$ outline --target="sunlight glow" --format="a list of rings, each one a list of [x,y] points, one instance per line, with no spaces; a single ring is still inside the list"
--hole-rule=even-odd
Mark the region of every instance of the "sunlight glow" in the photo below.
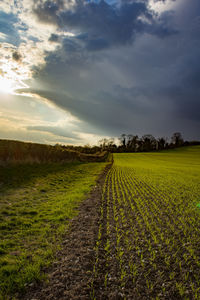
[[[18,79],[17,81],[15,78],[7,78],[0,75],[0,93],[9,94],[13,94],[18,95],[17,90],[20,89],[25,89],[30,87],[22,81]]]
[[[177,4],[175,1],[168,0],[164,1],[160,1],[150,0],[149,3],[150,8],[152,9],[159,14],[167,10],[173,9]]]
[[[13,86],[11,80],[8,79],[1,76],[0,77],[0,92],[9,94],[12,93],[13,93]]]
[[[20,89],[25,89],[29,87],[24,81],[26,81],[29,77],[30,79],[30,71],[20,63],[12,60],[13,61],[8,61],[5,59],[0,59],[0,93],[9,94],[16,94],[15,90]]]

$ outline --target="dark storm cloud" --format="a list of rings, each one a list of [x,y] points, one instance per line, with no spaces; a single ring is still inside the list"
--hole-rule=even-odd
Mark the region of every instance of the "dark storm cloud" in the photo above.
[[[74,12],[68,11],[60,13],[59,25],[62,27],[64,25],[72,29],[78,30],[82,32],[86,32],[93,41],[101,39],[109,42],[109,44],[121,44],[126,43],[132,39],[135,31],[141,30],[142,24],[137,18],[142,14],[149,18],[150,17],[145,3],[136,2],[128,4],[123,4],[120,8],[116,8],[111,6],[102,0],[101,2],[97,3],[88,3],[87,5],[81,2],[77,6]]]
[[[196,121],[200,122],[200,67],[198,64],[198,60],[200,59],[200,55],[195,58],[190,57],[193,61],[189,67],[187,63],[182,66],[183,74],[175,84],[171,86],[166,90],[166,94],[168,94],[171,99],[173,99],[176,104],[176,111],[177,115],[186,119],[196,120]],[[200,42],[199,45],[200,47]]]
[[[105,134],[114,135],[123,132],[162,134],[169,135],[174,131],[184,131],[189,135],[200,138],[199,128],[200,124],[200,69],[199,65],[200,57],[200,2],[196,0],[191,0],[191,2],[183,1],[176,11],[166,11],[159,15],[154,14],[148,10],[147,2],[140,3],[135,1],[131,3],[123,2],[119,9],[104,2],[84,5],[80,1],[73,11],[58,11],[56,21],[59,26],[79,33],[72,37],[63,37],[61,47],[46,57],[46,65],[39,73],[35,79],[35,87],[39,81],[43,83],[44,91],[35,90],[31,91],[49,99],[61,107],[69,111],[80,119],[88,123],[93,127]]]
[[[148,25],[144,28],[146,29],[145,31],[153,35],[157,36],[161,38],[165,38],[165,37],[173,35],[178,33],[178,31],[175,27],[173,28],[171,24],[171,22],[173,19],[173,12],[171,11],[167,11],[165,12],[164,12],[158,17],[154,20],[153,20],[151,25]]]
[[[140,32],[147,32],[161,37],[165,37],[175,33],[176,31],[170,26],[170,14],[161,16],[157,19],[155,14],[148,9],[148,1],[140,1],[125,2],[124,0],[120,6],[110,5],[103,0],[97,3],[93,2],[77,1],[72,10],[64,10],[63,1],[49,1],[36,3],[33,11],[37,16],[41,22],[47,22],[57,24],[58,27],[68,31],[79,32],[83,33],[76,38],[82,38],[82,42],[85,43],[85,49],[91,51],[95,51],[115,45],[123,45],[127,43],[131,43],[134,39],[136,34]]]
[[[68,94],[57,91],[41,90],[33,89],[35,90],[29,90],[30,93],[39,95],[57,104],[59,107],[71,112],[75,116],[85,122],[81,125],[81,129],[83,130],[84,123],[89,123],[91,128],[95,127],[95,133],[99,128],[99,133],[106,132],[115,135],[124,130],[128,130],[130,132],[135,128],[144,128],[148,119],[149,122],[154,117],[155,113],[159,115],[160,108],[156,101],[154,105],[149,101],[149,97],[158,97],[160,91],[151,91],[151,95],[149,95],[149,90],[128,88],[123,88],[117,85],[112,93],[108,92],[100,92],[97,94],[91,95],[91,99],[72,97]],[[85,127],[84,129],[91,133],[92,131]],[[140,126],[137,125],[138,120],[140,120]],[[41,130],[45,127],[40,126]],[[48,131],[52,128],[48,127]],[[17,92],[23,92],[23,90],[19,91]]]
[[[40,21],[44,23],[57,23],[57,15],[60,10],[61,9],[62,9],[64,5],[64,1],[62,0],[58,0],[54,1],[50,0],[45,1],[38,0],[34,1],[33,10],[33,11]]]
[[[89,51],[98,51],[106,48],[109,47],[109,42],[106,40],[102,38],[97,38],[95,39],[89,39],[87,40],[86,49]]]

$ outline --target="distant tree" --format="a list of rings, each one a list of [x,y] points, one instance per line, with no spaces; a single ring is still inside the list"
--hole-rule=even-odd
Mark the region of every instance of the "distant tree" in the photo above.
[[[157,150],[162,150],[166,148],[167,144],[167,138],[163,137],[159,138],[157,140]]]
[[[126,134],[121,134],[121,136],[119,138],[120,143],[124,150],[125,148],[126,150],[127,136]]]
[[[127,145],[127,149],[132,152],[136,152],[138,148],[138,144],[139,140],[138,136],[136,134],[135,136],[131,134],[128,135]]]
[[[108,139],[104,138],[100,140],[99,140],[98,144],[102,151],[104,151],[105,150],[107,145]]]
[[[128,150],[131,150],[132,147],[131,147],[133,135],[132,134],[128,134],[127,137],[127,146]]]
[[[141,141],[142,139],[142,151],[149,151],[156,150],[156,140],[154,136],[150,134],[145,134],[147,135],[143,135]]]
[[[180,132],[176,132],[172,135],[171,139],[171,143],[174,145],[176,146],[174,147],[182,146],[184,142],[183,138]]]
[[[106,150],[110,152],[113,152],[113,149],[116,149],[116,145],[114,143],[114,138],[108,138],[110,139],[105,138],[100,140],[99,140],[98,144],[102,151],[105,151]]]
[[[82,151],[80,148],[80,152],[83,152],[89,154],[91,153],[91,147],[89,143],[84,145]]]
[[[113,152],[115,147],[117,146],[114,144],[114,138],[109,138],[107,141],[107,145],[106,150],[110,152]]]

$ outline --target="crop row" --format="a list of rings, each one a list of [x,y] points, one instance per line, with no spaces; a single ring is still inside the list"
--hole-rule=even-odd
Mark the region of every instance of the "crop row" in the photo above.
[[[91,286],[91,297],[95,299],[106,297],[110,299],[114,298],[133,299],[199,299],[200,289],[200,276],[199,272],[200,262],[200,258],[199,247],[200,243],[199,226],[199,215],[188,203],[186,198],[179,197],[178,194],[168,194],[160,190],[156,186],[148,184],[136,175],[133,167],[124,167],[116,165],[115,163],[107,175],[102,193],[102,202],[99,223],[99,231],[96,246],[96,259],[93,271],[93,278]]]

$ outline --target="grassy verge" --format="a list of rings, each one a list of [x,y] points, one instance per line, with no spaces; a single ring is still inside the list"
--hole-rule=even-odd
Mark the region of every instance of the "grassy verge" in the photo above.
[[[0,167],[0,299],[5,298],[19,291],[23,290],[25,286],[35,280],[40,280],[43,276],[41,270],[50,264],[53,258],[56,249],[58,249],[60,241],[67,228],[68,220],[77,214],[78,210],[78,205],[84,198],[94,184],[97,177],[106,165],[105,163],[73,163],[64,165],[54,164],[45,164],[21,165],[9,167]]]
[[[77,162],[106,162],[109,154],[107,151],[91,153],[91,148],[88,148],[89,153],[88,154],[81,152],[75,151],[64,146],[58,145],[53,146],[44,144],[30,143],[11,140],[0,140],[0,165],[19,164],[36,163],[40,163]],[[80,149],[84,150],[85,146]]]

